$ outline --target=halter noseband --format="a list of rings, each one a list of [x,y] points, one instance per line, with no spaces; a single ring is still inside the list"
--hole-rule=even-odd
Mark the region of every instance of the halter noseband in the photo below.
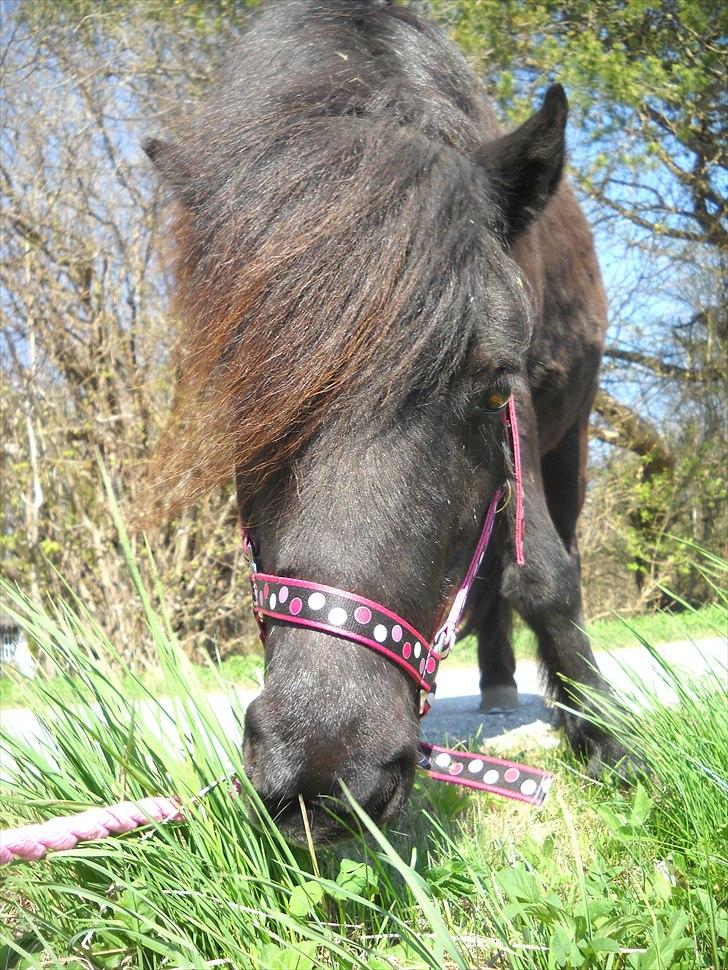
[[[253,606],[261,639],[265,641],[267,619],[312,629],[365,645],[395,663],[416,682],[420,693],[420,718],[428,712],[434,699],[436,677],[440,662],[446,658],[455,642],[467,599],[488,545],[501,499],[510,492],[510,481],[497,488],[489,504],[478,541],[465,576],[452,601],[444,620],[430,641],[403,618],[385,607],[358,594],[318,583],[259,572],[255,562],[256,550],[248,530],[242,527],[244,549],[250,560]],[[550,786],[551,776],[540,770],[471,753],[454,751],[422,743],[420,748],[425,760],[423,764],[435,778],[485,790],[540,805]],[[511,396],[503,413],[504,430],[512,450],[515,485],[515,555],[518,566],[525,562],[523,546],[524,529],[522,473],[519,434],[514,400]]]

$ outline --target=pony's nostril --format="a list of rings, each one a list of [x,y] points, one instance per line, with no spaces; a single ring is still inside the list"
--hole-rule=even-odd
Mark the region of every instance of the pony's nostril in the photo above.
[[[364,807],[368,814],[376,821],[382,821],[397,813],[402,806],[410,789],[414,771],[414,755],[410,750],[402,751],[392,758],[382,767],[378,786],[368,800]]]
[[[261,737],[262,731],[260,722],[261,718],[261,709],[260,698],[256,698],[246,709],[244,719],[244,740],[259,741]]]
[[[276,801],[263,801],[267,809],[273,820],[279,828],[285,829],[298,826],[300,822],[300,806],[297,799],[287,799]]]
[[[413,771],[416,765],[417,755],[416,749],[410,746],[405,746],[396,751],[388,761],[382,766],[386,769],[397,769],[404,775]]]
[[[415,771],[417,764],[417,751],[411,747],[407,747],[399,750],[383,767],[383,771],[392,776],[396,777],[404,784],[411,784],[414,778]]]

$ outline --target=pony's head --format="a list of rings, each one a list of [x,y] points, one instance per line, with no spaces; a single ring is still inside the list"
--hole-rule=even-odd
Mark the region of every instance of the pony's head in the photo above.
[[[184,327],[178,394],[172,423],[158,454],[160,494],[172,510],[235,473],[240,513],[258,549],[258,570],[351,590],[384,605],[431,637],[449,593],[461,582],[489,500],[509,472],[499,412],[513,390],[523,385],[524,354],[530,333],[529,302],[509,248],[554,193],[562,172],[566,102],[561,87],[551,87],[540,110],[514,133],[498,138],[472,75],[448,40],[405,9],[340,0],[317,3],[295,0],[268,5],[247,34],[225,86],[177,143],[151,141],[144,147],[177,196],[178,308]],[[325,808],[343,782],[376,821],[388,819],[403,805],[413,782],[418,738],[417,686],[398,667],[367,647],[320,632],[272,622],[267,635],[265,689],[245,715],[245,762],[250,778],[277,821],[294,837],[303,831],[299,796],[303,796],[315,839],[329,839],[340,831]]]

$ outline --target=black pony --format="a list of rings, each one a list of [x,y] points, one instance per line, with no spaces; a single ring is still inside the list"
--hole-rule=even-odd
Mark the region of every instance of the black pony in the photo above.
[[[521,425],[526,515],[525,566],[514,564],[512,511],[502,515],[472,595],[469,625],[478,635],[483,710],[517,703],[510,629],[514,606],[535,631],[551,694],[578,710],[580,698],[559,676],[604,689],[583,632],[575,526],[584,497],[588,418],[595,392],[606,321],[605,297],[589,231],[571,188],[562,182],[567,101],[560,85],[551,86],[539,111],[517,130],[503,136],[471,70],[448,38],[408,9],[376,0],[275,0],[264,5],[247,30],[223,85],[174,142],[149,141],[144,147],[176,196],[177,309],[184,326],[175,411],[157,454],[158,509],[172,512],[235,474],[240,513],[262,551],[261,570],[358,591],[402,615],[429,637],[449,593],[461,580],[494,489],[511,473],[500,423],[489,403],[514,393]],[[414,683],[394,665],[365,647],[310,630],[273,625],[266,643],[266,687],[246,715],[245,764],[255,787],[289,834],[301,833],[299,794],[304,796],[317,839],[336,834],[323,805],[342,779],[375,820],[388,819],[401,808],[412,786],[419,731]],[[577,715],[560,716],[571,744],[596,763],[616,761],[623,752],[603,732]]]

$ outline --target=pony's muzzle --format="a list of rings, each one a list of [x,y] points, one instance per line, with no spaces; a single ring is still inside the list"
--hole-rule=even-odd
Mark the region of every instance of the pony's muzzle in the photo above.
[[[346,744],[341,736],[317,737],[291,729],[291,725],[271,717],[264,692],[247,710],[245,719],[244,758],[246,772],[270,816],[290,841],[306,841],[308,828],[315,842],[330,841],[346,837],[355,823],[349,803],[343,793],[342,783],[375,822],[382,823],[395,816],[403,806],[412,788],[417,759],[416,746],[405,745],[394,751],[378,752],[374,743]]]

